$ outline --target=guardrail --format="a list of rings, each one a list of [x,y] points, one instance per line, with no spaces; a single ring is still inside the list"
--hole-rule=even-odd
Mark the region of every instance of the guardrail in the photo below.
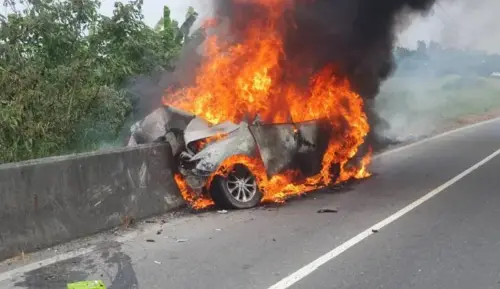
[[[167,212],[185,205],[173,178],[173,159],[170,146],[166,143],[112,150],[63,156],[0,165],[0,260],[14,256],[22,252],[27,252],[51,246],[118,226],[127,218],[140,219]]]

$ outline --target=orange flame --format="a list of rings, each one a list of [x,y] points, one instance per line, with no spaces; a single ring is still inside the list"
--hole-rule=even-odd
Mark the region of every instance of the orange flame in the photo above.
[[[178,173],[174,175],[174,179],[178,186],[181,193],[181,195],[186,202],[189,203],[192,208],[196,209],[200,209],[211,206],[214,204],[212,200],[206,198],[201,196],[197,196],[193,191],[192,193],[183,177]]]
[[[355,156],[369,130],[369,125],[364,111],[362,98],[350,89],[349,81],[335,75],[334,65],[327,66],[311,78],[306,88],[293,81],[286,81],[284,76],[291,73],[281,65],[286,61],[280,28],[286,0],[244,0],[256,2],[262,6],[266,14],[248,24],[243,41],[236,44],[211,36],[206,40],[206,58],[198,71],[195,86],[180,90],[164,98],[164,104],[174,106],[197,115],[214,124],[228,120],[238,123],[248,114],[252,117],[259,115],[264,122],[271,123],[296,122],[320,119],[328,119],[333,133],[323,158],[321,171],[318,175],[311,177],[300,183],[293,183],[300,172],[290,171],[268,178],[261,159],[244,156],[234,156],[226,160],[215,174],[223,174],[233,165],[237,163],[245,164],[257,178],[261,190],[264,194],[264,201],[282,202],[288,197],[306,192],[332,183],[331,166],[336,163],[341,165],[340,174],[336,182],[343,182],[353,178],[359,179],[371,176],[366,167],[371,161],[371,152],[365,156],[357,166],[349,166],[347,162]],[[202,207],[211,203],[208,199],[194,199],[181,177],[177,174],[176,181],[184,190],[183,197],[195,207]]]

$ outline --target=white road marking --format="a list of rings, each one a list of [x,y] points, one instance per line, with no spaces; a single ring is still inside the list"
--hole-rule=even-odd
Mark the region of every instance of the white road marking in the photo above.
[[[332,259],[370,235],[372,228],[380,228],[386,225],[405,214],[410,210],[419,205],[434,195],[427,195],[417,201],[418,203],[409,209],[405,208],[392,216],[360,234],[328,253],[269,288],[278,289],[287,288],[296,282],[309,274],[323,264]],[[94,246],[84,248],[69,252],[60,254],[43,260],[34,262],[11,270],[0,273],[0,282],[6,281],[31,271],[35,270],[60,262],[91,253],[99,249]],[[500,121],[500,119],[497,118],[458,128],[444,133],[384,152],[374,156],[374,160],[382,156],[394,153],[423,144],[435,139],[461,131],[469,129],[496,121]],[[116,242],[123,243],[133,240],[140,234],[135,232],[115,239]],[[472,171],[495,156],[493,155],[472,167]],[[414,205],[410,203],[409,207]]]
[[[326,263],[373,234],[374,234],[373,230],[379,230],[395,221],[425,202],[460,180],[492,159],[500,154],[500,148],[479,162],[425,195],[405,207],[394,214],[374,225],[337,247],[296,271],[270,287],[267,289],[284,289],[288,288],[300,280],[307,276]]]

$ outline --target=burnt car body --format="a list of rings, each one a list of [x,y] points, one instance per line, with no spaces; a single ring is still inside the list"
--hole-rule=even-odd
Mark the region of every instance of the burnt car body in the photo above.
[[[326,122],[319,120],[292,123],[264,124],[257,118],[251,121],[242,121],[238,124],[228,121],[216,125],[212,125],[202,118],[170,106],[165,106],[156,110],[142,120],[132,126],[129,146],[146,143],[167,141],[172,149],[172,153],[177,163],[177,168],[191,189],[199,194],[209,193],[218,207],[233,208],[247,208],[255,206],[259,203],[262,197],[257,181],[250,171],[242,164],[236,165],[226,177],[216,176],[210,185],[210,188],[206,188],[207,182],[225,160],[232,156],[239,155],[244,155],[252,157],[260,157],[269,177],[283,172],[290,169],[299,169],[303,177],[315,175],[320,171],[323,155],[327,147],[329,138],[329,130]]]

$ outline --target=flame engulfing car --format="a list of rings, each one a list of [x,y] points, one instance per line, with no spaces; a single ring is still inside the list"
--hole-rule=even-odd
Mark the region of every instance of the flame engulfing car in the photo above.
[[[260,159],[264,166],[268,177],[290,170],[295,170],[300,172],[301,177],[305,178],[318,174],[321,169],[322,157],[327,147],[330,136],[326,121],[318,120],[294,123],[264,124],[257,118],[251,121],[243,121],[238,124],[227,121],[216,125],[212,125],[202,118],[170,106],[163,106],[132,126],[129,146],[146,143],[167,141],[172,149],[172,153],[177,163],[177,169],[191,190],[199,194],[209,194],[212,199],[218,207],[233,209],[249,208],[258,205],[263,197],[263,193],[259,188],[258,179],[244,163],[235,163],[225,175],[215,174],[226,159],[236,156],[245,156]],[[332,166],[332,176],[338,174],[339,166]]]

